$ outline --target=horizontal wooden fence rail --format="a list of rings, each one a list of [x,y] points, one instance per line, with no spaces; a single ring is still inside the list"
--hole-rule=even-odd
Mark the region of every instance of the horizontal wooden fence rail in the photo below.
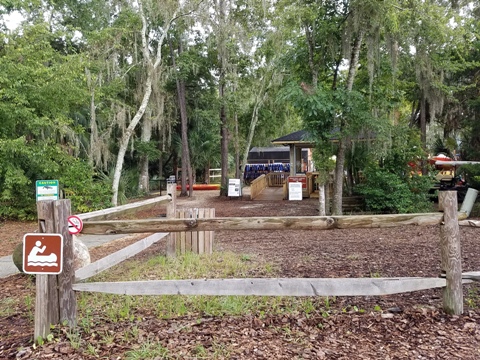
[[[296,216],[276,217],[225,217],[194,219],[155,219],[133,220],[90,221],[84,222],[82,234],[116,234],[160,232],[206,231],[229,230],[321,230],[336,229],[393,227],[397,226],[414,225],[424,226],[441,224],[443,220],[443,213],[426,213],[424,214],[401,214],[379,215],[337,216],[308,216],[300,217]],[[459,218],[464,218],[465,213],[458,213]]]
[[[141,210],[148,210],[156,207],[162,204],[166,204],[170,202],[172,198],[170,195],[161,196],[129,204],[122,205],[106,209],[81,214],[77,215],[84,221],[93,220],[104,220],[108,219],[117,218],[120,216],[132,215]]]
[[[196,295],[219,296],[243,296],[247,295],[268,296],[378,296],[446,287],[446,278],[409,278],[404,278],[261,278],[239,279],[204,279],[182,280],[158,280],[127,282],[78,283],[73,285],[73,290],[106,293],[124,295]],[[465,279],[462,283],[471,283],[471,279]]]

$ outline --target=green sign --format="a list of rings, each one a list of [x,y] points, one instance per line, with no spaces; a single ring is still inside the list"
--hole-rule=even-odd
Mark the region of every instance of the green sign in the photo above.
[[[59,185],[58,180],[36,180],[36,201],[51,200],[59,200]]]

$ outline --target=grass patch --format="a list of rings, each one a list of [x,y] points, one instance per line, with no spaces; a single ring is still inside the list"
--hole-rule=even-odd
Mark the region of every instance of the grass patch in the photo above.
[[[8,291],[4,292],[0,298],[0,317],[7,317],[19,313],[26,315],[28,319],[33,319],[34,314],[35,296],[35,285],[28,281],[25,284],[25,291],[20,294],[22,295],[11,295]]]
[[[125,360],[129,360],[158,359],[165,359],[169,358],[168,353],[168,349],[164,348],[164,347],[157,343],[148,341],[140,345],[138,349],[127,351],[125,355]]]
[[[101,318],[110,322],[139,321],[146,315],[164,319],[188,316],[198,317],[223,316],[236,316],[253,315],[261,317],[274,314],[295,313],[301,313],[309,316],[325,306],[324,299],[320,298],[300,297],[235,296],[191,296],[177,295],[155,296],[132,296],[81,292],[77,296],[79,315],[78,324],[84,331],[89,332],[92,323]],[[156,256],[146,260],[133,260],[127,261],[90,280],[100,282],[150,280],[221,278],[275,277],[279,270],[273,265],[251,255],[239,255],[232,253],[215,253],[211,255],[199,255],[188,253],[176,258],[168,258],[164,256]]]

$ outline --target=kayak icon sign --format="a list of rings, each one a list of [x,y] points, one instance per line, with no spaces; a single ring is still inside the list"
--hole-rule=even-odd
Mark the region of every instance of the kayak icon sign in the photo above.
[[[35,233],[31,234],[25,234],[23,241],[23,271],[28,274],[49,274],[53,275],[62,273],[63,263],[63,236],[59,234],[54,234]]]

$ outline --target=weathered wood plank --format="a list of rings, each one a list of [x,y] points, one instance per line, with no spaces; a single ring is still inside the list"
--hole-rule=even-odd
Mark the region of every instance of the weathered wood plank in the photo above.
[[[58,323],[60,318],[58,284],[58,275],[50,275],[38,274],[36,277],[36,294],[34,320],[34,342],[40,338],[45,338],[50,332],[50,325]],[[56,220],[54,214],[54,207],[55,201],[43,201],[37,202],[37,212],[39,231],[41,233],[56,233]]]
[[[445,312],[450,314],[459,315],[463,313],[463,300],[462,277],[461,248],[460,235],[458,221],[458,216],[457,191],[444,191],[443,203],[444,215],[444,221],[441,227],[440,251],[441,249],[441,270],[446,276],[446,286],[443,292],[443,307]]]
[[[59,314],[61,323],[67,322],[70,327],[76,326],[76,320],[77,306],[75,292],[71,289],[75,279],[74,260],[74,252],[73,239],[68,227],[68,218],[71,213],[71,203],[69,199],[62,199],[64,200],[55,201],[54,205],[55,231],[63,236],[63,270],[58,276],[58,282]]]
[[[153,219],[131,220],[91,221],[84,223],[83,234],[95,234],[161,232],[204,231],[229,230],[324,230],[337,228],[341,229],[354,228],[374,228],[413,225],[439,225],[443,220],[443,213],[427,213],[425,214],[400,214],[378,215],[344,216],[328,216],[322,217],[318,216],[288,217],[225,217],[194,219]]]
[[[84,221],[99,220],[105,220],[134,213],[140,210],[146,210],[154,208],[159,205],[165,203],[170,203],[172,198],[170,195],[165,195],[142,201],[110,208],[77,215]]]
[[[53,275],[44,275],[38,274],[35,279],[36,287],[35,309],[34,318],[34,340],[36,343],[39,338],[45,338],[50,332],[50,325],[55,322],[51,321],[52,315],[52,309],[49,308],[49,276]]]
[[[337,216],[339,217],[332,216],[335,220],[335,227],[340,229],[355,228],[376,228],[395,227],[407,225],[416,225],[421,226],[436,225],[441,223],[443,217],[441,213],[422,213],[420,214],[393,214],[379,215]]]
[[[447,279],[439,278],[312,278],[252,278],[250,279],[208,279],[186,280],[166,280],[127,282],[91,283],[74,284],[74,290],[79,291],[99,292],[115,294],[136,295],[235,295],[280,296],[378,296],[445,287]]]
[[[462,279],[469,279],[473,281],[480,281],[480,271],[472,271],[468,272],[463,272],[462,275]]]
[[[213,247],[215,236],[215,235],[214,231],[209,231],[205,233],[206,238],[205,241],[205,253],[210,254],[214,253],[213,252]],[[215,218],[215,208],[208,208],[210,209],[206,209],[205,217],[208,218]]]
[[[155,233],[143,239],[101,259],[82,268],[77,270],[75,273],[75,278],[76,282],[84,280],[100,273],[141,252],[160,240],[167,237],[168,233]]]
[[[459,226],[465,226],[476,227],[480,228],[480,221],[476,220],[463,220],[458,222]]]

